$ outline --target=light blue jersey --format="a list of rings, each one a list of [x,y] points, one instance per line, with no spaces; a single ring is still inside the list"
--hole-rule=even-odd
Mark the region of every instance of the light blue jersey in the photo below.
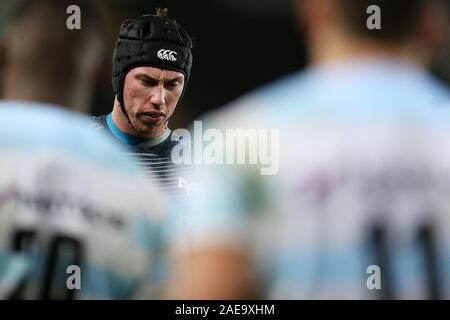
[[[190,225],[189,229],[190,249],[215,244],[245,250],[254,260],[259,278],[265,288],[262,297],[282,299],[450,298],[450,155],[450,95],[447,89],[423,69],[399,60],[380,59],[362,60],[318,66],[288,77],[247,96],[207,119],[209,127],[225,130],[232,128],[279,129],[279,173],[264,177],[257,166],[230,165],[198,166],[192,174],[199,188],[191,197]]]
[[[142,285],[149,282],[156,268],[161,240],[160,226],[164,207],[164,199],[149,178],[138,170],[132,162],[123,156],[124,150],[108,137],[92,129],[90,119],[49,105],[6,101],[0,103],[0,216],[0,298],[51,299],[124,299],[133,298]]]

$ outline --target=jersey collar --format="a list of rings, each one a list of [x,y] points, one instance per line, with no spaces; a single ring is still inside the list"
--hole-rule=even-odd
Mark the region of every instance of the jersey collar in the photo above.
[[[108,128],[117,139],[122,142],[131,146],[137,146],[146,148],[154,146],[164,141],[170,136],[171,132],[170,128],[166,128],[165,132],[159,137],[155,138],[145,138],[139,137],[132,135],[127,134],[121,131],[114,123],[112,119],[112,112],[106,116],[106,123]]]

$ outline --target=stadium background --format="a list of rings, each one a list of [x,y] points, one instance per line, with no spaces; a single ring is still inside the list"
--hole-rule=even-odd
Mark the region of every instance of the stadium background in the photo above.
[[[98,10],[105,29],[106,47],[91,108],[93,114],[97,115],[109,112],[112,108],[113,96],[111,85],[111,59],[113,47],[121,22],[125,19],[147,13],[154,13],[157,7],[169,7],[169,16],[179,22],[194,38],[194,65],[189,87],[181,106],[170,121],[173,129],[184,127],[202,114],[227,103],[246,92],[305,66],[306,62],[306,52],[300,26],[296,22],[294,11],[294,0],[212,0],[194,1],[156,0],[152,1],[132,0],[125,1],[117,0],[92,0]],[[22,0],[2,0],[0,4],[0,24],[2,31],[13,11]],[[442,58],[436,62],[435,70],[439,70],[438,75],[450,83],[450,61],[443,56],[450,56],[450,46],[447,46]]]

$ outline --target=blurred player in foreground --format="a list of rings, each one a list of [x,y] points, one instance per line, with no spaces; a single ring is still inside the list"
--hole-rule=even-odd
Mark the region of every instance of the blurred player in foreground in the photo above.
[[[63,108],[87,111],[95,66],[98,61],[98,31],[95,20],[88,13],[90,7],[88,1],[34,0],[25,2],[10,25],[6,45],[7,50],[3,93],[9,99],[19,99],[25,101],[1,100],[0,105],[0,236],[0,299],[122,299],[133,298],[142,285],[147,285],[152,274],[151,270],[156,270],[156,245],[160,243],[159,227],[165,201],[149,178],[123,155],[125,151],[109,137],[92,130],[90,118]],[[71,31],[66,28],[66,8],[76,2],[83,12],[82,31]]]
[[[449,91],[426,70],[438,48],[447,27],[446,9],[441,1],[298,0],[298,14],[306,35],[312,64],[307,70],[290,76],[247,96],[207,119],[208,127],[224,130],[229,128],[258,129],[280,129],[280,169],[278,175],[262,176],[257,166],[204,165],[195,170],[198,188],[193,194],[189,234],[191,245],[175,252],[174,288],[181,297],[221,299],[252,297],[286,299],[450,298],[450,117]],[[381,30],[371,30],[366,27],[367,8],[374,4],[381,8]]]

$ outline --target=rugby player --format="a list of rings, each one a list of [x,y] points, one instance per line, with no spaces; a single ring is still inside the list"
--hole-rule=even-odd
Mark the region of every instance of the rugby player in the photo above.
[[[148,170],[156,174],[158,180],[165,191],[171,196],[177,197],[186,194],[183,173],[183,167],[173,162],[171,157],[172,149],[181,142],[168,127],[169,120],[177,108],[186,89],[190,74],[192,63],[192,40],[186,31],[177,23],[167,18],[167,9],[157,11],[156,15],[145,15],[125,21],[120,29],[113,56],[112,83],[115,94],[113,108],[111,113],[94,118],[96,127],[111,134],[114,138],[129,147],[131,157]]]

